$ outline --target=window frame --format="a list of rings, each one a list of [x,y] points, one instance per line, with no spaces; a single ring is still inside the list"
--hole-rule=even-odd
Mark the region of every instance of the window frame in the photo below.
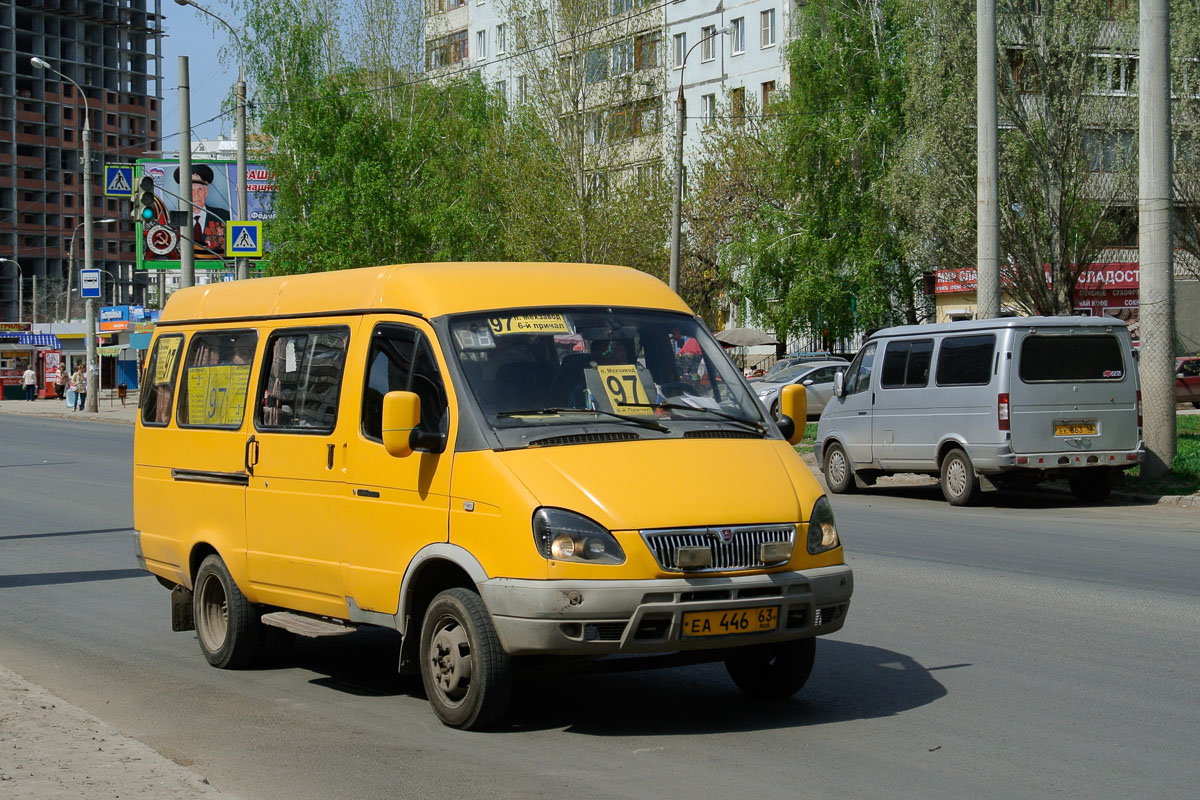
[[[712,61],[716,58],[717,43],[719,38],[716,33],[716,25],[712,25],[702,27],[701,32],[701,63]]]
[[[673,34],[672,42],[673,48],[673,69],[682,69],[684,60],[687,53],[686,31]]]
[[[1071,333],[1039,333],[1029,333],[1021,338],[1017,375],[1018,379],[1025,385],[1038,385],[1072,383],[1119,383],[1125,381],[1131,371],[1125,357],[1120,338],[1112,333],[1095,332]],[[1121,366],[1121,376],[1103,376],[1091,378],[1065,377],[1034,379],[1027,378],[1025,374],[1026,350],[1030,343],[1060,339],[1065,340],[1080,338],[1106,340],[1105,345],[1111,347],[1111,351],[1119,359]]]
[[[259,380],[255,397],[254,428],[257,433],[287,435],[291,434],[328,436],[336,432],[340,419],[340,409],[341,397],[345,382],[346,370],[351,353],[352,339],[353,333],[350,325],[343,323],[312,326],[299,326],[274,329],[267,334],[263,349],[262,363],[264,367],[259,369]],[[334,399],[335,414],[332,424],[327,430],[323,428],[277,427],[264,425],[261,413],[263,409],[261,402],[265,395],[266,385],[272,371],[267,365],[270,349],[275,339],[287,336],[293,336],[301,334],[310,335],[319,332],[344,331],[346,335],[346,345],[343,357],[342,369],[337,388],[337,393]]]
[[[944,336],[937,344],[934,367],[933,366],[934,385],[938,387],[956,387],[987,386],[991,384],[995,371],[995,362],[998,340],[996,333],[992,332],[985,333],[968,333]],[[987,360],[986,380],[979,382],[944,382],[941,373],[942,359],[948,343],[970,339],[984,339],[991,338],[991,355]]]
[[[731,21],[732,29],[730,33],[731,39],[731,55],[735,56],[740,55],[745,53],[745,17],[743,16]]]
[[[926,388],[929,383],[930,374],[933,370],[935,343],[932,338],[920,338],[916,339],[890,339],[884,349],[883,358],[880,365],[880,389],[885,390]],[[909,373],[913,350],[916,345],[925,345],[929,345],[929,369],[923,382],[919,383],[910,382],[911,377]],[[901,345],[905,350],[902,383],[885,383],[885,372],[889,354],[893,352],[893,346],[898,353]]]
[[[153,391],[155,385],[152,381],[151,366],[157,367],[157,358],[159,342],[169,338],[174,338],[180,340],[171,374],[170,380],[167,385],[171,386],[171,396],[170,405],[165,421],[147,421],[145,417],[146,405],[151,392],[143,390],[139,396],[139,419],[141,424],[146,427],[164,428],[169,426],[173,418],[178,394],[178,377],[186,352],[186,337],[184,333],[179,333],[165,333],[156,338],[151,349],[151,355],[147,362],[147,368],[144,374],[149,384],[146,388]]]
[[[186,384],[186,365],[198,340],[203,337],[217,335],[235,335],[252,334],[254,338],[254,353],[249,364],[250,372],[247,381],[245,404],[249,404],[254,396],[250,393],[254,375],[255,360],[258,350],[258,345],[261,338],[259,328],[248,328],[205,330],[193,331],[188,339],[186,352],[179,363],[179,369],[183,374],[184,380],[180,381],[173,398],[175,424],[181,430],[215,430],[238,431],[244,426],[246,417],[244,404],[241,419],[235,424],[210,424],[189,422],[184,423],[180,417],[184,403],[180,401],[186,399],[184,388]],[[231,363],[223,365],[219,364],[214,366],[236,366]]]
[[[777,42],[775,19],[775,8],[770,8],[760,12],[760,49],[765,49],[776,46]],[[769,31],[769,42],[766,35]]]

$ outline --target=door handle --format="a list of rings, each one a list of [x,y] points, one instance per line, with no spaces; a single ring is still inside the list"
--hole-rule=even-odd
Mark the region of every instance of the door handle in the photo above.
[[[244,458],[245,470],[248,475],[253,475],[254,466],[258,463],[258,444],[254,435],[251,435],[246,442]]]
[[[868,415],[869,413],[870,412],[863,410],[859,410],[861,411],[857,411],[858,415]]]
[[[380,492],[371,490],[368,489],[360,488],[355,490],[355,494],[360,497],[373,498],[380,498]]]

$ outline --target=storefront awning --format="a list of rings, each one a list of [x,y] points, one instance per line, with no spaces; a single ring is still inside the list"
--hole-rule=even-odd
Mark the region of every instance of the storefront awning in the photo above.
[[[121,345],[102,346],[96,348],[96,352],[101,356],[112,357],[118,357],[124,349],[128,349],[129,345],[127,344],[119,344]]]
[[[43,333],[0,333],[0,342],[14,343],[24,345],[61,349],[61,344],[56,335]]]

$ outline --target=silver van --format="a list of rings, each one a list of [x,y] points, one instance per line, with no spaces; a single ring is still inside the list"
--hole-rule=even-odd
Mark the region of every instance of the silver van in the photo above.
[[[834,386],[834,395],[820,417],[815,453],[832,492],[842,493],[873,484],[878,477],[902,472],[939,476],[943,495],[953,505],[967,505],[980,494],[1006,486],[1027,487],[1049,477],[1066,477],[1074,496],[1085,502],[1103,502],[1118,471],[1140,465],[1143,456],[1141,398],[1130,337],[1123,321],[1099,317],[1025,317],[888,328],[872,335]]]

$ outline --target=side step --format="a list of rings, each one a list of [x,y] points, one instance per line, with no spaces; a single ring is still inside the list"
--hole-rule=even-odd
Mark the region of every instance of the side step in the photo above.
[[[356,631],[356,626],[340,624],[290,612],[281,611],[266,614],[261,617],[261,621],[265,624],[283,629],[298,635],[310,638],[345,635]]]

